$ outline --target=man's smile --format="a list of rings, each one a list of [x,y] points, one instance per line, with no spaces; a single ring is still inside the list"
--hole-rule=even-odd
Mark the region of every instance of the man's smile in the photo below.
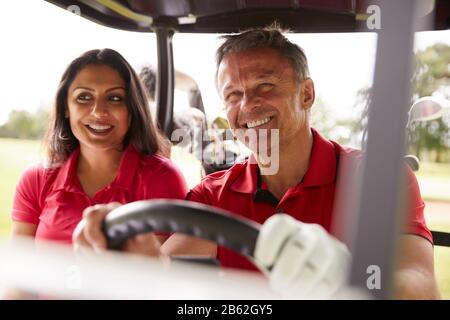
[[[245,126],[248,128],[254,128],[265,124],[271,121],[274,118],[269,116],[263,119],[252,121],[246,122]]]

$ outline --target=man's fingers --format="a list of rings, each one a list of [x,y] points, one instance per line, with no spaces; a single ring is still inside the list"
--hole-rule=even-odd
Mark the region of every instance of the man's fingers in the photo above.
[[[292,292],[304,292],[305,296],[310,299],[325,298],[330,290],[319,289],[318,291],[314,290],[320,286],[328,270],[329,265],[332,263],[331,256],[333,252],[329,246],[328,236],[323,228],[318,225],[312,224],[307,227],[309,228],[309,233],[314,235],[315,239],[314,247],[311,247],[307,260],[302,270],[299,271],[293,284]]]
[[[347,275],[348,266],[351,256],[345,245],[330,235],[320,225],[302,223],[289,216],[278,214],[268,219],[262,226],[258,237],[254,255],[256,263],[270,269],[269,277],[272,288],[279,293],[294,294],[299,298],[327,298],[335,292],[338,287],[342,285]]]
[[[287,238],[297,231],[301,223],[290,216],[283,214],[278,214],[271,217],[262,225],[257,241],[254,254],[255,260],[258,264],[268,267],[272,266],[280,252],[280,250]]]
[[[336,241],[331,242],[329,248],[333,248],[332,253],[333,257],[331,262],[326,273],[325,280],[330,288],[331,291],[336,292],[338,288],[345,284],[348,280],[350,265],[352,258],[350,253],[347,247],[343,243]]]
[[[317,254],[316,250],[320,240],[315,231],[311,229],[312,225],[308,225],[289,237],[285,242],[280,250],[277,260],[272,269],[270,277],[272,287],[280,293],[290,293],[294,285],[298,282],[299,277],[303,277],[299,294],[306,293],[309,287],[314,280],[317,267],[315,259],[311,257]]]

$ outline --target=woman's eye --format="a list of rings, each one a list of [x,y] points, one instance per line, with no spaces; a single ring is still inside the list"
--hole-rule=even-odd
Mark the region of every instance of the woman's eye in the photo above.
[[[88,94],[81,94],[77,96],[76,100],[80,102],[86,102],[91,100],[93,98]]]
[[[112,95],[114,96],[110,96],[109,99],[110,101],[115,102],[122,102],[123,100],[123,98],[122,97],[117,95]]]

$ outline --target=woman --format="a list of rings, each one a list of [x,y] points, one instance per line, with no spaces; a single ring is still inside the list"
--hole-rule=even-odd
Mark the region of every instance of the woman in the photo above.
[[[73,231],[80,220],[84,209],[97,204],[115,202],[126,203],[138,200],[157,198],[184,199],[187,192],[187,186],[181,173],[169,160],[161,156],[167,149],[164,140],[153,124],[149,110],[147,97],[136,73],[125,59],[116,51],[109,49],[87,51],[72,62],[63,75],[57,91],[54,111],[45,140],[48,153],[48,164],[29,167],[22,175],[15,193],[12,214],[12,234],[32,236],[39,240],[54,240],[71,243]]]

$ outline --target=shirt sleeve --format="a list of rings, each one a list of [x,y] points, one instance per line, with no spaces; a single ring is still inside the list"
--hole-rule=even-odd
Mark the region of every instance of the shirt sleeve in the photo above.
[[[42,183],[41,181],[43,168],[40,166],[31,166],[23,172],[16,187],[13,200],[13,206],[11,214],[11,218],[15,221],[29,223],[38,225],[39,221],[39,217],[41,212],[39,197]]]
[[[185,199],[188,189],[187,184],[183,175],[179,169],[171,162],[167,161],[155,174],[155,175],[151,181],[152,185],[151,192],[148,196],[148,198],[173,199]]]
[[[414,174],[410,168],[406,165],[407,177],[407,208],[405,226],[404,233],[414,234],[420,236],[426,239],[432,243],[432,235],[426,224],[424,214],[425,204],[421,196],[419,186],[416,178]]]
[[[201,180],[203,181],[189,191],[186,197],[186,200],[200,203],[210,205],[212,205],[204,190],[204,185],[203,187],[204,180]]]

